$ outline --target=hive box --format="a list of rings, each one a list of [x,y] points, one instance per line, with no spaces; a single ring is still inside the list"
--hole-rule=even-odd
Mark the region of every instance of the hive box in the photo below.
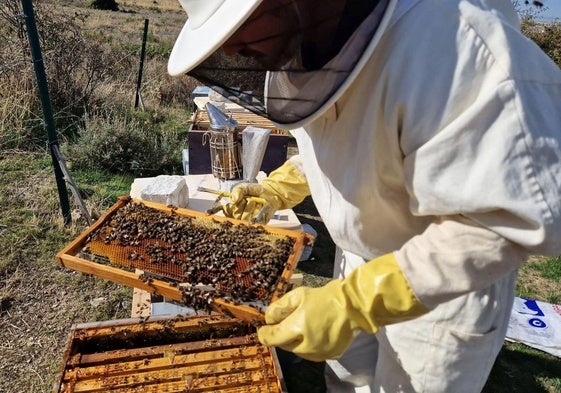
[[[270,392],[286,392],[281,371],[274,349],[261,345],[257,339],[254,327],[234,319],[217,316],[205,316],[176,317],[168,316],[145,320],[139,318],[73,325],[64,355],[62,365],[53,389],[54,393],[119,391],[124,392]]]
[[[248,126],[270,129],[271,133],[269,138],[260,170],[268,174],[272,171],[280,166],[286,161],[288,148],[289,136],[287,131],[278,128],[268,120],[260,116],[247,112],[232,112],[231,115],[239,123],[238,131],[241,132]],[[203,136],[210,126],[210,123],[206,111],[202,110],[198,110],[194,113],[192,124],[188,133],[188,174],[204,174],[212,172],[211,168],[210,149],[208,142],[203,144]]]

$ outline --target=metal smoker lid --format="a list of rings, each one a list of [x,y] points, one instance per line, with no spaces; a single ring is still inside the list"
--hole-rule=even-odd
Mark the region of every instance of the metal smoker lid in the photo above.
[[[228,116],[214,105],[207,102],[205,106],[208,114],[210,123],[212,128],[217,129],[230,129],[234,128],[238,126],[238,122],[230,116]]]

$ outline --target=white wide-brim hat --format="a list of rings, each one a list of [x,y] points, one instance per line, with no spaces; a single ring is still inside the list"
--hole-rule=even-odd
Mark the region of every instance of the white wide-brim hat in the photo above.
[[[168,73],[173,76],[181,75],[191,70],[222,46],[227,39],[244,23],[263,0],[179,0],[182,6],[187,13],[188,18],[175,43],[168,62]]]

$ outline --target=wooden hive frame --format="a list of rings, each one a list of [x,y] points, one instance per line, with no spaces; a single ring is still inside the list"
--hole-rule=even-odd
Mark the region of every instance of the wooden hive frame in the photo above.
[[[268,119],[250,112],[232,112],[228,113],[232,118],[238,122],[238,127],[240,131],[247,126],[254,126],[254,127],[270,129],[272,134],[283,135],[288,135],[287,131],[276,126]],[[210,126],[210,120],[208,114],[205,110],[196,110],[193,116],[193,128],[199,130],[207,130]]]
[[[121,197],[105,214],[56,255],[57,263],[61,266],[149,292],[163,296],[169,299],[181,302],[183,293],[180,285],[172,280],[155,277],[148,280],[144,279],[144,274],[138,271],[131,271],[116,265],[103,263],[85,258],[80,255],[87,243],[87,239],[96,231],[105,225],[117,211],[125,206],[130,202],[140,203],[146,206],[168,214],[175,214],[186,217],[198,218],[203,220],[228,221],[235,225],[246,224],[248,223],[219,216],[212,216],[196,211],[168,206],[146,201],[136,200],[129,197]],[[272,296],[271,301],[275,300],[287,291],[289,279],[294,271],[305,246],[313,242],[313,237],[303,232],[263,226],[267,232],[272,234],[291,237],[294,241],[294,245],[286,263],[285,269],[280,276],[278,284]],[[247,321],[263,321],[263,312],[260,308],[253,305],[243,304],[216,297],[211,304],[212,310]]]
[[[255,328],[238,320],[222,317],[207,317],[173,318],[168,316],[149,320],[132,319],[73,325],[60,370],[53,388],[54,393],[81,393],[118,392],[125,393],[140,392],[222,392],[226,393],[257,392],[268,392],[273,393],[286,391],[282,378],[282,374],[274,349],[261,345],[256,337]]]

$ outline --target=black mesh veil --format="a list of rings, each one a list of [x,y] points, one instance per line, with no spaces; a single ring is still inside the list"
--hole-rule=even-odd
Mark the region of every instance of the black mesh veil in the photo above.
[[[348,0],[344,1],[328,0],[321,2],[310,0],[264,0],[276,4],[263,11],[258,8],[242,26],[225,44],[192,70],[188,74],[243,107],[280,125],[299,125],[319,112],[348,79],[371,42],[388,8],[389,0]],[[321,4],[321,13],[307,4]],[[333,8],[325,5],[339,4]],[[282,26],[276,24],[282,20]]]

